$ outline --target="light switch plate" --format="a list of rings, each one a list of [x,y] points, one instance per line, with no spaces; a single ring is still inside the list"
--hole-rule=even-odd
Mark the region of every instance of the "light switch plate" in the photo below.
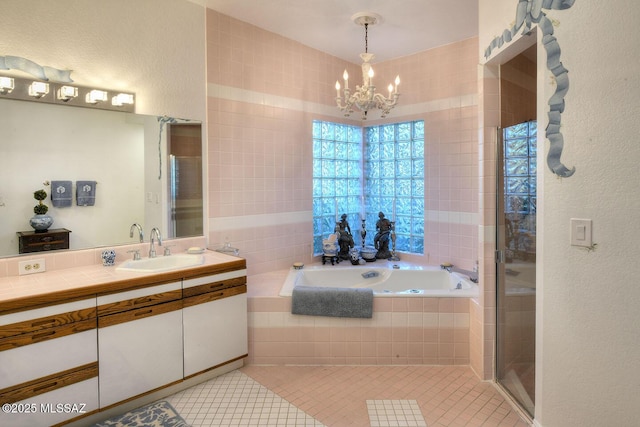
[[[571,245],[575,246],[588,247],[592,246],[592,219],[586,219],[570,218],[570,233]]]

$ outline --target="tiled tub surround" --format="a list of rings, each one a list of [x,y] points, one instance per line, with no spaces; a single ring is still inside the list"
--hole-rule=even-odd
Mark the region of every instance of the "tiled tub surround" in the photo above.
[[[375,296],[372,319],[337,318],[291,315],[291,298],[277,295],[289,271],[282,270],[248,277],[249,345],[248,363],[253,364],[396,365],[424,364],[445,365],[469,365],[469,326],[469,298],[384,297]]]

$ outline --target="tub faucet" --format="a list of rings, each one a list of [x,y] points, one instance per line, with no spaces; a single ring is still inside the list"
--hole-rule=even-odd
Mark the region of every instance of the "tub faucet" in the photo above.
[[[450,268],[449,273],[454,272],[460,273],[467,276],[471,282],[476,283],[478,283],[479,277],[479,276],[478,272],[471,271],[451,266],[451,270]]]
[[[133,238],[134,234],[134,229],[137,229],[139,237],[139,242],[142,243],[144,238],[144,235],[142,227],[137,223],[135,223],[131,225],[130,232],[130,237]]]
[[[155,240],[157,237],[158,245],[162,246],[162,237],[160,231],[157,227],[155,227],[151,230],[150,237],[150,243],[149,258],[155,258],[156,256],[155,244]]]

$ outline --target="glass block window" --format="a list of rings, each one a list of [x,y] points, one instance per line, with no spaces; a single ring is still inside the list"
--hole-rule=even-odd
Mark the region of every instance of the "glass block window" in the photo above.
[[[525,216],[536,213],[536,184],[537,126],[537,121],[531,121],[512,126],[504,129],[504,145],[505,213]]]
[[[424,254],[424,121],[416,121],[365,127],[364,170],[364,184],[367,244],[372,245],[378,213],[382,211],[388,219],[395,221],[396,241],[396,250],[400,251],[420,254]]]
[[[313,224],[314,254],[322,254],[322,241],[335,231],[336,222],[342,214],[346,214],[354,239],[359,236],[362,193],[362,128],[315,120],[313,124]]]

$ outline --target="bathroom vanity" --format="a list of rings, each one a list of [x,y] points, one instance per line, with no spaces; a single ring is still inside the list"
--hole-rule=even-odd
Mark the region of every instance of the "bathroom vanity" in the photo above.
[[[0,402],[5,405],[0,413],[0,425],[29,426],[63,423],[103,411],[146,396],[154,400],[209,378],[216,370],[241,361],[248,353],[246,289],[246,263],[244,259],[217,253],[206,253],[204,265],[156,273],[121,272],[100,266],[81,267],[38,274],[36,278],[0,278]],[[9,298],[8,286],[27,286],[45,278],[47,274],[66,275],[69,288],[56,286],[54,291],[32,294],[28,297]]]

